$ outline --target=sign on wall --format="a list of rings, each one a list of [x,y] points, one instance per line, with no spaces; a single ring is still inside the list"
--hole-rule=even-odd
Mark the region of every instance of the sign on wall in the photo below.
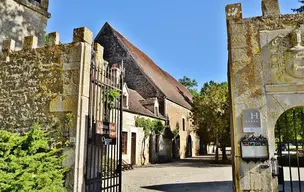
[[[241,156],[243,160],[248,162],[252,161],[254,162],[261,161],[265,161],[269,159],[268,145],[268,141],[267,138],[266,138],[261,135],[262,136],[257,137],[253,136],[249,137],[245,136],[245,137],[241,139]]]
[[[245,133],[260,132],[261,132],[261,125],[260,112],[258,110],[252,109],[245,109],[247,110],[243,110],[243,129]]]
[[[97,121],[96,133],[102,136],[101,139],[103,144],[108,145],[115,145],[116,143],[117,134],[116,124],[111,122],[109,122]]]

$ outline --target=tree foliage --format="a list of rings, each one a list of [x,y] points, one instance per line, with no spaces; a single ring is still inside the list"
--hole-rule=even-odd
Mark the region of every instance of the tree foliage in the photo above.
[[[31,128],[31,130],[23,135],[12,133],[2,130],[0,132],[0,191],[4,192],[23,191],[36,191],[51,192],[55,191],[62,192],[67,190],[63,187],[64,181],[64,174],[66,173],[67,169],[63,167],[63,162],[64,158],[61,148],[51,148],[50,145],[47,131],[40,130],[37,124]]]
[[[197,81],[188,77],[184,76],[183,78],[179,79],[179,82],[188,89],[193,96],[199,95],[198,94],[198,93],[197,89],[196,89],[198,85]]]
[[[304,5],[300,6],[300,7],[296,9],[292,9],[292,11],[299,13],[304,12]],[[300,0],[298,1],[302,4],[304,4],[304,0]]]
[[[226,82],[222,83],[216,83],[212,81],[205,83],[202,88],[199,96],[194,97],[194,102],[192,110],[192,119],[196,132],[201,138],[206,145],[212,142],[218,146],[225,147],[230,145],[230,130],[229,123],[230,117],[229,113],[230,111],[229,107],[228,92],[228,85]]]
[[[288,142],[301,141],[304,137],[304,119],[303,121],[304,116],[303,111],[304,113],[304,108],[300,107],[296,108],[294,108],[287,111],[281,115],[277,121],[276,126],[275,132],[276,138],[276,142]]]

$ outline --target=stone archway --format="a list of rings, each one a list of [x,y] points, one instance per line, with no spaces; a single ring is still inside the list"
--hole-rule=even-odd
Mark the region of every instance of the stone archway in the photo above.
[[[278,177],[278,185],[279,191],[300,191],[300,189],[304,189],[304,180],[303,176],[304,172],[304,107],[294,107],[282,113],[276,122],[275,129],[275,157],[277,160],[279,166]]]
[[[265,191],[278,192],[278,177],[272,174],[272,167],[273,163],[272,158],[276,158],[275,126],[277,121],[282,114],[289,109],[299,106],[304,106],[304,49],[302,39],[304,32],[304,14],[298,14],[280,15],[278,0],[263,0],[263,17],[259,17],[247,19],[243,19],[241,4],[234,4],[226,6],[226,11],[228,38],[229,61],[228,68],[228,75],[229,89],[231,101],[231,135],[232,141],[233,181],[234,191]],[[268,140],[268,146],[269,158],[264,163],[260,160],[247,162],[242,157],[241,149],[240,145],[241,139],[249,136],[262,136]],[[260,112],[257,129],[245,129],[245,111],[252,109]]]
[[[193,144],[191,135],[188,135],[187,138],[186,143],[187,141],[186,148],[186,152],[185,157],[192,157],[192,150]]]

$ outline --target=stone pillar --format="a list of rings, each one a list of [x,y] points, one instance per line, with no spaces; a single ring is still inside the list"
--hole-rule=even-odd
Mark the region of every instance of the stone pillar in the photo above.
[[[262,12],[264,17],[278,17],[280,15],[280,11],[279,4],[278,0],[262,0]]]
[[[301,63],[296,56],[290,56],[291,53],[295,55],[304,50],[302,46],[302,40],[304,28],[302,14],[294,14],[280,15],[278,0],[262,0],[262,6],[263,16],[268,18],[262,20],[260,16],[248,19],[242,19],[242,9],[240,4],[227,5],[226,10],[228,41],[228,79],[231,109],[231,119],[230,123],[231,127],[232,151],[233,185],[234,192],[277,192],[279,188],[278,177],[272,174],[272,165],[273,161],[276,157],[276,144],[275,137],[276,121],[283,112],[295,106],[303,106],[303,100],[299,99],[294,99],[303,91],[304,79],[304,72],[289,70],[291,66],[295,66],[297,62]],[[244,138],[253,137],[261,137],[268,139],[268,151],[269,153],[265,159],[259,159],[257,153],[253,159],[242,158],[241,145],[240,141]],[[259,111],[261,115],[259,119],[260,123],[260,130],[246,130],[243,121],[246,110],[251,110],[253,109]],[[295,84],[303,88],[294,88]]]
[[[48,36],[49,40],[48,44],[49,42],[49,46],[51,46],[58,45],[60,41],[59,40],[59,33],[57,32],[52,32],[54,33],[49,33]]]
[[[9,53],[15,50],[15,41],[10,39],[8,40],[4,40],[3,42],[2,51],[4,54]]]
[[[80,76],[79,80],[78,107],[77,111],[76,140],[76,149],[74,185],[74,192],[81,192],[85,191],[85,186],[84,179],[85,169],[86,161],[85,163],[86,155],[86,138],[87,122],[86,120],[88,116],[89,98],[90,76],[90,70],[92,47],[92,42],[93,36],[92,32],[88,29],[84,27],[80,28],[74,29],[73,40],[74,46],[79,48],[81,51],[79,72]]]
[[[38,42],[38,38],[35,36],[28,36],[24,38],[24,43],[23,48],[24,50],[33,49],[37,48]]]
[[[231,127],[231,158],[232,162],[233,182],[233,192],[237,192],[241,191],[240,186],[240,152],[238,146],[238,131],[236,128],[237,121],[236,123],[235,119],[236,119],[234,104],[233,100],[230,102],[231,106],[231,117],[230,121]],[[240,39],[239,34],[245,31],[239,30],[238,28],[234,29],[233,25],[239,21],[243,19],[242,14],[242,7],[240,3],[236,4],[226,5],[226,17],[227,21],[228,39],[228,50],[232,49],[232,43],[233,39]],[[229,60],[228,66],[228,70],[229,78],[228,76],[229,91],[232,99],[234,96],[234,76],[229,74],[234,70],[232,70],[231,59],[230,58]],[[233,57],[231,51],[228,52],[229,58]],[[246,46],[246,43],[242,42],[244,43],[239,43],[243,45],[241,46]],[[237,32],[237,34],[233,33]]]

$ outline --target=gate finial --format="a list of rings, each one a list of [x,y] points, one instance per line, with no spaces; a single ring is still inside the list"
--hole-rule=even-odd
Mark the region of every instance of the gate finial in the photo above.
[[[262,12],[264,17],[268,17],[269,16],[274,17],[278,17],[280,15],[280,11],[279,4],[278,0],[262,0]]]

